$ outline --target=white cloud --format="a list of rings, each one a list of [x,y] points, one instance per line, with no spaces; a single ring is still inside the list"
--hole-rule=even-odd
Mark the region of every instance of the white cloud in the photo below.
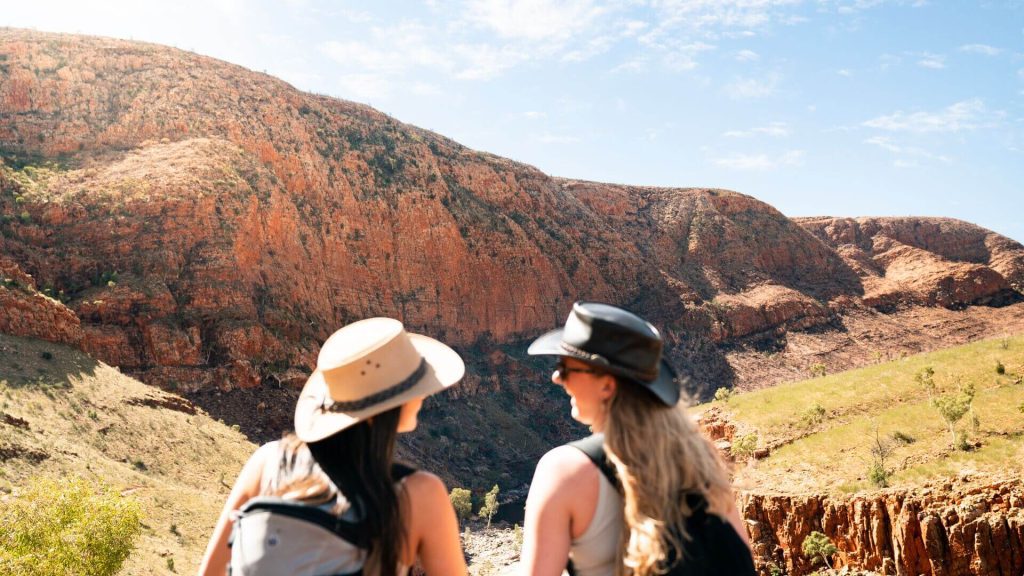
[[[836,72],[836,74],[842,76],[846,77],[850,77],[853,75],[851,71],[847,69],[841,69]]]
[[[766,154],[739,154],[728,157],[711,159],[714,165],[725,169],[740,171],[767,171],[789,166],[795,167],[803,165],[805,152],[801,150],[790,150],[773,157]]]
[[[894,156],[893,165],[898,168],[910,168],[919,166],[921,161],[934,161],[948,164],[953,161],[947,156],[933,153],[918,147],[900,145],[894,142],[891,138],[884,136],[879,136],[865,139],[864,143],[879,147],[889,152]]]
[[[973,99],[956,103],[938,112],[925,112],[921,111],[908,113],[902,111],[868,120],[861,124],[866,127],[895,132],[929,133],[958,132],[994,127],[1004,115],[1002,112],[989,112],[981,99]]]
[[[528,119],[535,120],[547,118],[547,114],[545,112],[537,111],[527,111],[522,114],[522,116]]]
[[[752,62],[760,60],[760,55],[753,51],[744,49],[736,53],[735,58],[737,61],[744,62]]]
[[[459,79],[474,80],[485,80],[496,77],[502,72],[529,60],[530,55],[512,46],[503,46],[497,47],[486,44],[477,44],[473,45],[460,45],[454,48],[462,63],[460,69],[454,76]]]
[[[940,55],[925,53],[923,53],[917,63],[919,66],[932,69],[945,69],[945,57]]]
[[[768,97],[777,93],[777,86],[779,82],[779,78],[777,74],[773,74],[764,79],[744,78],[739,78],[724,87],[730,98],[739,100],[744,99],[755,99]]]
[[[468,21],[493,31],[503,38],[520,39],[531,41],[550,40],[564,41],[587,29],[593,21],[603,13],[603,9],[590,0],[568,0],[559,2],[554,0],[470,0],[466,6]]]
[[[722,134],[726,137],[743,138],[758,135],[764,135],[772,137],[785,137],[789,136],[791,132],[787,123],[783,122],[772,122],[766,125],[745,130],[731,130]]]
[[[984,44],[970,44],[966,45],[962,45],[959,49],[960,51],[965,52],[985,55],[990,56],[996,56],[1003,51],[999,48],[998,48]]]

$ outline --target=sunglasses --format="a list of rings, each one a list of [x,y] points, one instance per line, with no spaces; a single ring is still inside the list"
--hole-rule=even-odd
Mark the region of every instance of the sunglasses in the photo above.
[[[577,368],[569,367],[563,360],[558,362],[555,369],[555,378],[562,381],[566,380],[571,373],[600,374],[602,371],[591,368]]]

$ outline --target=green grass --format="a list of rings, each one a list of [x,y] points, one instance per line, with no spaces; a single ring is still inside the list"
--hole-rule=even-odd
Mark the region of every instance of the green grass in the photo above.
[[[870,449],[876,428],[882,438],[891,439],[895,432],[915,438],[914,443],[896,443],[885,465],[893,472],[889,484],[896,487],[916,485],[967,472],[1001,474],[1024,471],[1024,415],[1017,409],[1024,400],[1024,337],[994,339],[920,355],[860,369],[732,396],[730,400],[697,408],[718,407],[737,427],[737,436],[757,432],[761,445],[771,447],[770,456],[738,470],[738,482],[749,487],[772,487],[789,491],[822,491],[851,492],[874,489],[867,476],[872,460]],[[967,430],[971,442],[980,442],[980,446],[966,451],[952,449],[948,428],[931,403],[927,392],[914,377],[927,366],[933,367],[939,393],[955,392],[959,385],[974,384],[977,390],[972,409],[981,422],[977,433],[971,432],[970,415],[956,425],[958,430]],[[817,404],[825,410],[824,417],[810,424],[805,416]],[[997,374],[997,361],[1005,366],[1005,374]]]

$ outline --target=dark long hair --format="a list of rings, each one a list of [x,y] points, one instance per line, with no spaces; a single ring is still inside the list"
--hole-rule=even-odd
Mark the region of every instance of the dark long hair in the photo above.
[[[303,494],[303,500],[324,500],[334,496],[333,491],[322,482],[322,474],[326,476],[353,507],[371,541],[366,573],[384,576],[395,576],[406,537],[402,520],[402,504],[394,485],[392,466],[398,424],[401,408],[396,407],[350,427],[320,441],[304,444],[292,435],[283,440],[282,459],[273,491],[279,494],[298,491]],[[307,447],[314,463],[303,458],[303,447]]]

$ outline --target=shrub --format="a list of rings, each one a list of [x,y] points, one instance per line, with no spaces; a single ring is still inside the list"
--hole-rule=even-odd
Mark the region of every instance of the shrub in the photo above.
[[[450,491],[450,499],[454,509],[460,521],[465,520],[472,512],[471,492],[467,489],[455,487]]]
[[[720,402],[727,403],[731,398],[733,393],[732,389],[725,387],[719,387],[716,391],[714,395],[714,400]]]
[[[801,547],[804,556],[812,560],[812,563],[816,563],[819,559],[824,561],[825,565],[831,570],[830,557],[839,551],[828,537],[822,533],[817,531],[812,531],[804,540]]]
[[[891,435],[892,439],[896,442],[903,445],[910,444],[916,442],[916,438],[910,435],[900,431],[894,431]]]
[[[749,459],[757,448],[758,441],[758,437],[756,433],[746,434],[735,439],[732,445],[731,450],[732,455],[739,459]]]
[[[961,420],[971,409],[975,390],[973,384],[969,384],[955,394],[946,394],[932,399],[932,404],[937,410],[942,418],[946,422],[951,438],[951,445],[955,449],[964,443],[958,441],[955,429],[955,424]]]
[[[804,426],[809,428],[818,424],[823,421],[826,411],[820,403],[815,403],[804,412],[801,418],[801,422]]]
[[[1004,375],[1006,371],[1004,364],[1001,361],[997,360],[995,366],[995,370],[998,375]]]
[[[813,377],[824,377],[827,373],[827,369],[825,365],[821,363],[816,363],[810,367],[810,372]]]
[[[41,479],[31,481],[25,491],[6,502],[0,510],[0,559],[0,573],[39,576],[58,574],[77,574],[89,576],[108,576],[117,573],[134,548],[135,541],[141,530],[139,503],[103,487],[96,487],[82,478],[68,478],[60,481]]]

